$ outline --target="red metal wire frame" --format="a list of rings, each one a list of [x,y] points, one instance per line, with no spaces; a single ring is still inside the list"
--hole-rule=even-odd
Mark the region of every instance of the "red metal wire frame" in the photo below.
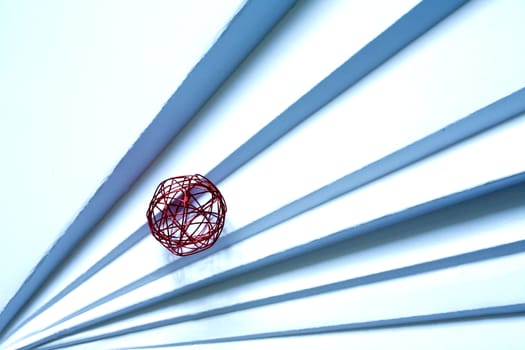
[[[148,224],[152,234],[162,245],[175,255],[184,256],[195,254],[211,247],[219,237],[224,225],[227,207],[223,196],[214,184],[202,175],[196,174],[194,175],[180,176],[169,178],[159,184],[154,194],[147,211]]]

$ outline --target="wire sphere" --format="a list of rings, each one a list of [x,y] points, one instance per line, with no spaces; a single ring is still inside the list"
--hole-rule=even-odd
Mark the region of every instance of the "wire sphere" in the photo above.
[[[193,175],[170,177],[159,184],[154,194],[147,211],[148,224],[152,234],[162,245],[175,255],[184,256],[195,254],[209,248],[215,243],[223,229],[227,207],[224,199],[220,192],[214,184],[202,175],[197,174]]]

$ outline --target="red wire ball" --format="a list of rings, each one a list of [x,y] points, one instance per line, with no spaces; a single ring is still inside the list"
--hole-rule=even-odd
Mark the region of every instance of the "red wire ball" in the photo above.
[[[175,255],[184,256],[195,254],[209,248],[217,241],[224,225],[227,207],[224,199],[220,192],[214,184],[202,175],[197,174],[193,175],[170,177],[159,184],[154,194],[147,211],[148,224],[152,234],[162,245]]]

